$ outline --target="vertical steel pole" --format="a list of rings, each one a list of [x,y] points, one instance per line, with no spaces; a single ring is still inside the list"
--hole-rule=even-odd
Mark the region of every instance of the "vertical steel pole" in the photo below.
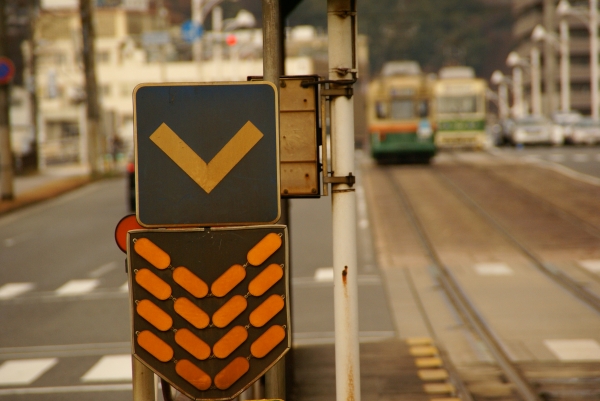
[[[559,25],[560,35],[560,54],[561,52],[560,67],[561,93],[561,109],[564,113],[570,110],[570,67],[569,32],[569,27],[566,19],[562,18]]]
[[[356,196],[354,188],[346,184],[332,184],[334,292],[336,387],[336,400],[341,401],[360,401],[360,379],[358,321],[356,227]],[[327,0],[328,26],[329,80],[351,79],[354,66],[354,44],[356,4],[354,0]],[[344,176],[355,175],[354,152],[354,106],[352,97],[336,96],[331,101],[332,170],[335,176]]]
[[[590,38],[590,54],[591,82],[590,86],[591,92],[591,115],[594,120],[598,120],[599,116],[599,87],[598,60],[599,62],[598,53],[598,17],[597,0],[590,0],[589,24]]]
[[[541,110],[541,97],[540,56],[540,52],[536,45],[531,48],[531,90],[532,110],[532,114],[536,116],[540,116],[542,111]]]
[[[544,73],[545,93],[546,97],[545,102],[545,114],[549,116],[556,110],[556,65],[555,50],[553,44],[549,41],[545,39],[543,48],[544,56]],[[555,30],[555,0],[544,0],[543,5],[543,25],[547,33],[554,34]]]
[[[501,119],[505,119],[509,116],[508,109],[508,90],[507,86],[505,82],[501,82],[498,87],[499,109],[499,115]]]
[[[203,21],[202,8],[203,4],[203,0],[192,0],[191,5],[192,21],[194,25],[202,25]],[[201,38],[195,38],[192,43],[192,57],[193,61],[197,62],[201,61],[202,57],[202,43]]]
[[[132,356],[133,388],[133,401],[153,401],[155,398],[155,392],[154,373],[136,358]]]
[[[90,0],[79,0],[82,35],[82,55],[84,68],[87,109],[88,158],[90,165],[90,171],[93,177],[98,176],[100,171],[98,164],[99,155],[98,148],[98,135],[100,127],[100,109],[98,101],[98,97],[97,82],[95,68],[95,33],[93,7]]]
[[[523,89],[522,76],[523,72],[521,66],[517,66],[513,68],[512,79],[513,77],[513,115],[515,118],[519,118],[523,116]]]
[[[282,31],[280,13],[280,0],[262,0],[263,43],[263,75],[265,80],[271,82],[276,85],[279,91],[279,80],[282,74],[283,56],[281,35]],[[265,397],[269,399],[286,399],[285,376],[285,358],[282,358],[279,362],[270,369],[265,375]],[[282,201],[282,221],[286,217],[285,209],[285,205]]]

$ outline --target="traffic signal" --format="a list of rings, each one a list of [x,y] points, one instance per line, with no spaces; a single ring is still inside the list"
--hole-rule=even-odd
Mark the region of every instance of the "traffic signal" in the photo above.
[[[288,292],[288,258],[287,227],[278,225],[233,228],[189,229],[143,229],[130,231],[127,239],[129,283],[132,314],[132,344],[134,356],[177,389],[192,399],[226,400],[237,396],[261,376],[285,354],[291,346]]]

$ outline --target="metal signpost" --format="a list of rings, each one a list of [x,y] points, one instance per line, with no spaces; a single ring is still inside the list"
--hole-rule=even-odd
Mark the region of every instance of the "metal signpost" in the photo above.
[[[321,107],[328,98],[330,106],[332,172],[327,167],[325,112],[321,114],[323,194],[332,183],[335,331],[336,353],[336,399],[360,401],[360,372],[358,346],[358,327],[355,176],[354,167],[353,85],[357,78],[356,47],[356,0],[328,0],[329,52],[329,78],[322,81],[317,77],[283,77],[282,35],[279,0],[263,0],[264,59],[264,81],[228,83],[142,84],[134,90],[134,106],[137,224],[129,217],[122,220],[115,233],[120,248],[127,251],[131,315],[134,401],[151,401],[154,391],[151,371],[184,394],[195,400],[228,400],[240,394],[262,375],[266,377],[265,397],[285,399],[284,355],[291,347],[287,226],[274,224],[281,216],[280,196],[319,197],[318,116],[317,88],[320,84]],[[280,162],[279,83],[289,96],[282,103],[283,166]],[[286,185],[280,186],[280,168],[287,172]]]

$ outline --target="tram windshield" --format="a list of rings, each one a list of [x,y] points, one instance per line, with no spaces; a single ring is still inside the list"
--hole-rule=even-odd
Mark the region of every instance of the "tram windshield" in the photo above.
[[[393,99],[391,102],[391,118],[396,120],[411,119],[416,117],[415,108],[415,104],[413,100],[409,99]]]
[[[477,96],[473,95],[468,96],[447,96],[438,98],[437,107],[438,105],[438,113],[442,114],[457,113],[477,113]]]

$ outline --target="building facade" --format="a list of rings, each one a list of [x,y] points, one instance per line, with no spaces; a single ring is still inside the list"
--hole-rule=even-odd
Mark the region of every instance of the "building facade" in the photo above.
[[[566,17],[569,27],[570,71],[571,109],[579,111],[587,116],[591,113],[590,74],[590,43],[588,27],[584,20],[572,16]],[[513,33],[516,43],[516,50],[522,58],[528,59],[532,46],[539,46],[542,56],[542,71],[547,67],[547,46],[541,43],[536,43],[531,40],[531,35],[535,26],[539,24],[546,27],[544,16],[544,5],[554,7],[552,29],[553,34],[558,38],[558,29],[560,18],[555,11],[559,0],[513,0],[513,11],[515,18]],[[552,101],[554,111],[560,109],[560,79],[559,68],[555,66],[552,82],[550,82],[554,87],[554,97]],[[550,115],[553,110],[549,109],[550,101],[548,97],[548,74],[542,73],[542,102],[544,114]],[[586,12],[589,8],[589,2],[585,0],[570,0],[571,6]],[[531,97],[531,77],[527,72],[524,77],[526,99]],[[556,59],[554,65],[558,66],[560,55],[559,50],[551,51]]]

